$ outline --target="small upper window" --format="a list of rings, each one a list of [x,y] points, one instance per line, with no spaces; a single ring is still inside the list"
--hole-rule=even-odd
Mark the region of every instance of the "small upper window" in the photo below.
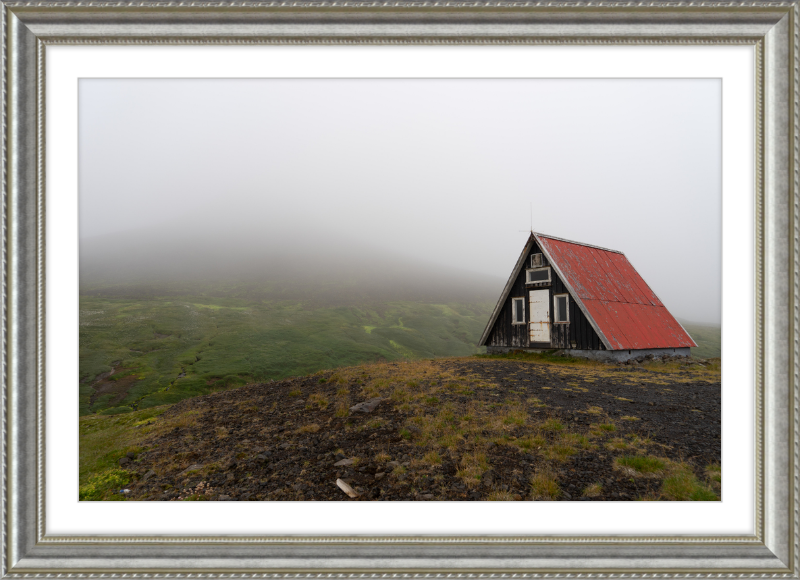
[[[531,259],[530,268],[538,268],[543,266],[544,262],[542,253],[531,254]]]
[[[521,298],[512,298],[512,324],[525,324],[525,302],[524,298],[520,297]]]
[[[554,322],[561,323],[565,323],[569,322],[568,294],[554,295],[555,315]]]
[[[550,268],[539,268],[537,269],[530,269],[526,270],[526,283],[530,284],[533,283],[537,283],[550,282]]]

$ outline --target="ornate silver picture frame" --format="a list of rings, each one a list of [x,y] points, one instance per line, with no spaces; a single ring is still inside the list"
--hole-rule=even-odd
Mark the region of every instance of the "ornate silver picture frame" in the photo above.
[[[376,1],[372,2],[177,2],[4,1],[3,118],[5,133],[3,162],[3,394],[3,576],[173,576],[442,576],[499,577],[588,576],[700,576],[797,577],[800,562],[797,459],[800,448],[798,415],[800,296],[800,163],[799,6],[791,2],[503,2]],[[49,46],[61,44],[155,44],[581,44],[748,45],[755,50],[755,299],[755,529],[753,536],[687,537],[267,537],[59,537],[46,534],[44,377],[46,317],[45,306],[45,63]]]

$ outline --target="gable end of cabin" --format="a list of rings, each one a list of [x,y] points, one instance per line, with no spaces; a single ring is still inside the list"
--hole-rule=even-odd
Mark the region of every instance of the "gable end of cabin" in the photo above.
[[[538,350],[553,349],[602,350],[604,345],[537,243],[534,239],[530,248],[523,257],[523,266],[513,282],[485,342],[488,352],[505,352],[511,350]]]

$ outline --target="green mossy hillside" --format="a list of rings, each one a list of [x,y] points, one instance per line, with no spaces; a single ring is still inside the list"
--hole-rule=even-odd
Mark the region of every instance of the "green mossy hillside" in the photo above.
[[[275,380],[312,373],[318,370],[381,360],[395,360],[468,355],[480,352],[476,345],[493,305],[488,302],[469,304],[433,304],[414,302],[394,302],[376,305],[325,307],[285,301],[251,302],[221,297],[174,297],[143,300],[82,296],[80,302],[80,415],[99,413],[112,414],[158,406],[256,381]]]

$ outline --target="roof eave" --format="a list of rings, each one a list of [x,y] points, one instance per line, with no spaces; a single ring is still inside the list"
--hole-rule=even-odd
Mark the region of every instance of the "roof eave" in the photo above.
[[[605,251],[624,255],[624,252],[616,250],[582,242],[567,239],[538,232],[531,232],[536,236],[537,240],[541,237],[572,244],[576,245],[583,246]]]
[[[533,231],[528,239],[524,248],[508,280],[494,309],[487,325],[479,341],[478,346],[484,346],[487,339],[498,317],[504,303],[508,296],[519,273],[524,265],[525,257],[529,251],[534,240]]]
[[[627,259],[627,256],[624,256],[632,268],[660,303],[665,310],[675,321],[681,328],[686,335],[692,343],[694,348],[698,346],[692,337],[674,315],[668,309],[665,304],[650,286],[644,278],[640,275],[631,261]],[[674,348],[672,347],[666,347],[669,348]]]

